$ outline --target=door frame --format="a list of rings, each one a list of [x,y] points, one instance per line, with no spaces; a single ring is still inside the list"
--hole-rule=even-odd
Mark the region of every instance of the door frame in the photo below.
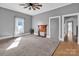
[[[64,20],[65,17],[74,16],[78,16],[78,20],[77,18],[78,24],[78,38],[77,42],[79,45],[79,13],[74,13],[70,14],[62,15],[62,39],[64,42],[64,24],[65,26],[64,22],[65,18]]]
[[[60,34],[61,30],[60,29],[61,20],[60,22],[61,18],[60,16],[55,16],[53,17],[49,17],[49,36],[51,39],[51,28],[50,30],[51,24],[51,20],[54,18],[58,18],[59,20],[59,34],[58,39],[60,40],[61,39]]]
[[[25,18],[23,17],[18,16],[14,16],[14,37],[21,36],[23,34],[17,35],[15,34],[16,28],[16,18],[23,18],[24,20],[24,25],[25,25]],[[24,26],[24,27],[25,27],[25,26]]]

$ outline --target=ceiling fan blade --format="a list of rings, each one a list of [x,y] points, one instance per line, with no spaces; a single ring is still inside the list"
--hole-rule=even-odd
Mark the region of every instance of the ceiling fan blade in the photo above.
[[[36,10],[34,6],[32,6],[33,10]]]
[[[38,3],[33,3],[33,5],[42,7],[42,5]]]
[[[38,6],[42,7],[42,5],[35,5]]]
[[[21,6],[25,6],[25,4],[18,4]]]
[[[25,7],[23,8],[27,8],[29,7]]]
[[[34,5],[38,5],[40,3],[31,3]]]
[[[31,10],[31,7],[29,7],[29,10]]]
[[[24,10],[25,8],[29,8],[29,10],[34,9],[32,10],[41,9],[39,8],[43,6],[42,5],[38,3],[25,3],[23,4],[19,4],[20,6],[24,6]]]
[[[35,8],[39,9],[41,8],[37,7]]]
[[[25,6],[26,7],[30,6],[29,3],[25,3],[23,4],[18,4],[21,6]]]

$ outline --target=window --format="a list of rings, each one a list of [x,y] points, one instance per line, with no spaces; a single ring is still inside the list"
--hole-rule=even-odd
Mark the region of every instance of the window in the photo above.
[[[15,19],[15,33],[16,35],[24,33],[24,19],[25,18],[17,17]]]

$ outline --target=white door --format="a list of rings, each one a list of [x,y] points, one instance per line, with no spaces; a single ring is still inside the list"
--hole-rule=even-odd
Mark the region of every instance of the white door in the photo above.
[[[50,30],[51,34],[51,38],[54,40],[58,41],[59,39],[59,18],[53,18],[52,20],[51,18]]]
[[[24,18],[22,18],[16,17],[15,20],[15,35],[19,35],[23,33],[24,33]]]

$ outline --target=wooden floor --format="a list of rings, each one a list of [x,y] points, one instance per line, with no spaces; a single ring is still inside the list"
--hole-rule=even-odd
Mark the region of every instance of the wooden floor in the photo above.
[[[58,46],[53,55],[56,56],[79,56],[79,45],[74,42],[60,42],[59,46]]]

